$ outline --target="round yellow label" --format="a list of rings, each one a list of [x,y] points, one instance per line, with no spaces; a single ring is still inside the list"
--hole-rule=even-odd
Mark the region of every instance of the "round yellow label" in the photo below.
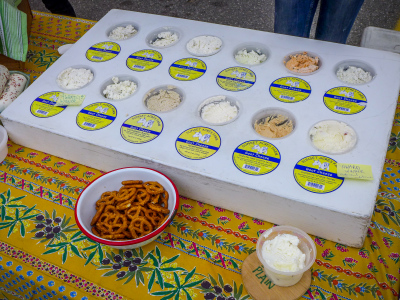
[[[265,141],[259,140],[253,140],[242,143],[234,150],[232,158],[235,165],[240,171],[250,175],[262,175],[267,174],[275,170],[278,166],[280,162],[281,158],[279,150],[273,145]]]
[[[46,118],[54,116],[62,112],[66,107],[67,106],[54,106],[56,103],[59,96],[60,92],[50,92],[42,95],[35,99],[32,103],[30,109],[31,113],[35,116],[41,118]]]
[[[327,108],[334,112],[341,114],[349,115],[358,113],[362,111],[366,108],[367,102],[366,96],[363,93],[356,89],[349,87],[340,86],[331,89],[326,92],[323,98],[325,104]]]
[[[331,192],[337,190],[342,184],[345,178],[337,176],[337,162],[329,157],[317,155],[315,156],[309,156],[304,158],[297,162],[294,168],[294,176],[296,181],[301,187],[310,192],[322,194]]]
[[[311,92],[311,87],[305,80],[295,77],[284,77],[276,80],[271,84],[269,90],[271,95],[277,100],[288,103],[292,103],[302,101],[306,99],[310,96]]]
[[[222,88],[229,91],[235,91],[233,92],[245,90],[253,86],[256,80],[256,76],[254,72],[249,69],[242,67],[230,67],[220,72],[217,77],[217,84]]]
[[[121,47],[117,43],[113,42],[102,42],[94,45],[89,48],[86,53],[86,57],[89,61],[96,62],[104,62],[112,59],[117,56],[120,52],[121,51]]]
[[[210,128],[204,127],[195,127],[187,130],[181,133],[177,139],[175,145],[177,150],[179,154],[186,158],[194,160],[198,160],[207,158],[211,156],[217,152],[221,144],[221,139],[218,133]]]
[[[87,106],[80,111],[77,116],[76,121],[77,125],[81,128],[85,130],[92,131],[101,129],[106,127],[112,123],[115,119],[117,115],[117,111],[115,107],[111,104],[104,102],[97,102],[99,103],[94,103]]]
[[[204,75],[207,69],[206,64],[202,60],[195,58],[185,58],[176,61],[170,66],[169,71],[170,76],[175,79],[181,81],[189,81],[197,79]]]
[[[155,68],[161,63],[163,58],[160,52],[154,50],[150,50],[146,49],[147,50],[142,50],[135,52],[129,56],[126,62],[127,67],[132,70],[140,72],[147,71],[151,70]]]
[[[133,116],[128,119],[122,124],[120,132],[123,139],[130,143],[139,144],[146,143],[151,141],[158,137],[161,133],[163,129],[163,123],[161,119],[157,116],[153,114],[146,113],[142,114],[138,114]]]

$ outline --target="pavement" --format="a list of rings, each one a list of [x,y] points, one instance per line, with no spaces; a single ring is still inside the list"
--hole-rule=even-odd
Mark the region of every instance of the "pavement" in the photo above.
[[[91,20],[99,20],[111,9],[120,9],[174,17],[252,29],[264,31],[273,32],[274,14],[274,0],[252,0],[248,1],[238,0],[144,0],[70,0],[78,17]],[[400,9],[399,0],[387,0],[383,1],[371,0],[365,0],[347,41],[347,44],[358,46],[360,43],[363,31],[366,27],[371,26],[388,29],[394,29],[400,17]],[[41,0],[30,0],[31,8],[38,11],[48,12]]]

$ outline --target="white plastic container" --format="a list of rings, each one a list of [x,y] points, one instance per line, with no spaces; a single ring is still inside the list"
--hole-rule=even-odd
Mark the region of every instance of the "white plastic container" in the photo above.
[[[316,258],[316,253],[317,253],[315,245],[312,239],[303,231],[294,227],[290,226],[276,226],[266,231],[259,237],[256,248],[257,254],[260,261],[264,266],[264,270],[269,279],[276,285],[281,286],[290,286],[294,285],[301,280],[303,275],[313,264]],[[262,251],[262,247],[265,242],[274,238],[282,234],[290,234],[298,237],[300,241],[298,248],[304,253],[306,257],[304,267],[298,271],[292,272],[286,272],[278,270],[273,267],[267,263],[263,256]]]

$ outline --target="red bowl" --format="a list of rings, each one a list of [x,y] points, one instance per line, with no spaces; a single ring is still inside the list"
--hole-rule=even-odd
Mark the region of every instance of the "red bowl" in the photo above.
[[[169,224],[175,215],[179,206],[179,196],[178,191],[174,183],[165,175],[153,169],[138,167],[127,167],[114,170],[104,174],[93,181],[84,189],[78,198],[75,208],[75,217],[76,223],[80,229],[86,236],[95,241],[108,246],[119,249],[130,249],[144,246],[156,239]],[[135,239],[120,241],[107,240],[94,235],[91,230],[92,226],[90,224],[96,212],[95,205],[105,191],[118,191],[122,185],[121,181],[130,180],[156,181],[162,185],[169,195],[168,206],[170,213],[168,217],[161,226],[152,232],[142,237]]]

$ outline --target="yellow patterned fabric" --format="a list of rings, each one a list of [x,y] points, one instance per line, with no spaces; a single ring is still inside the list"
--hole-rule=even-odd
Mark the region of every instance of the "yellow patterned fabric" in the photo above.
[[[172,223],[157,240],[140,249],[122,251],[103,246],[87,238],[76,225],[73,210],[77,197],[89,182],[101,175],[100,171],[60,158],[15,144],[9,140],[9,154],[0,166],[0,299],[217,299],[242,300],[251,299],[243,285],[240,272],[243,261],[254,251],[259,235],[274,224],[182,197],[179,210]],[[397,299],[399,290],[400,214],[400,141],[399,134],[400,110],[398,106],[374,213],[363,249],[356,249],[313,236],[318,252],[316,261],[312,267],[312,285],[302,297],[306,299]],[[95,22],[35,12],[26,72],[30,73],[33,80],[49,67],[58,57],[57,48],[66,43],[74,42],[93,26]],[[261,274],[258,278],[272,290],[275,286]]]

